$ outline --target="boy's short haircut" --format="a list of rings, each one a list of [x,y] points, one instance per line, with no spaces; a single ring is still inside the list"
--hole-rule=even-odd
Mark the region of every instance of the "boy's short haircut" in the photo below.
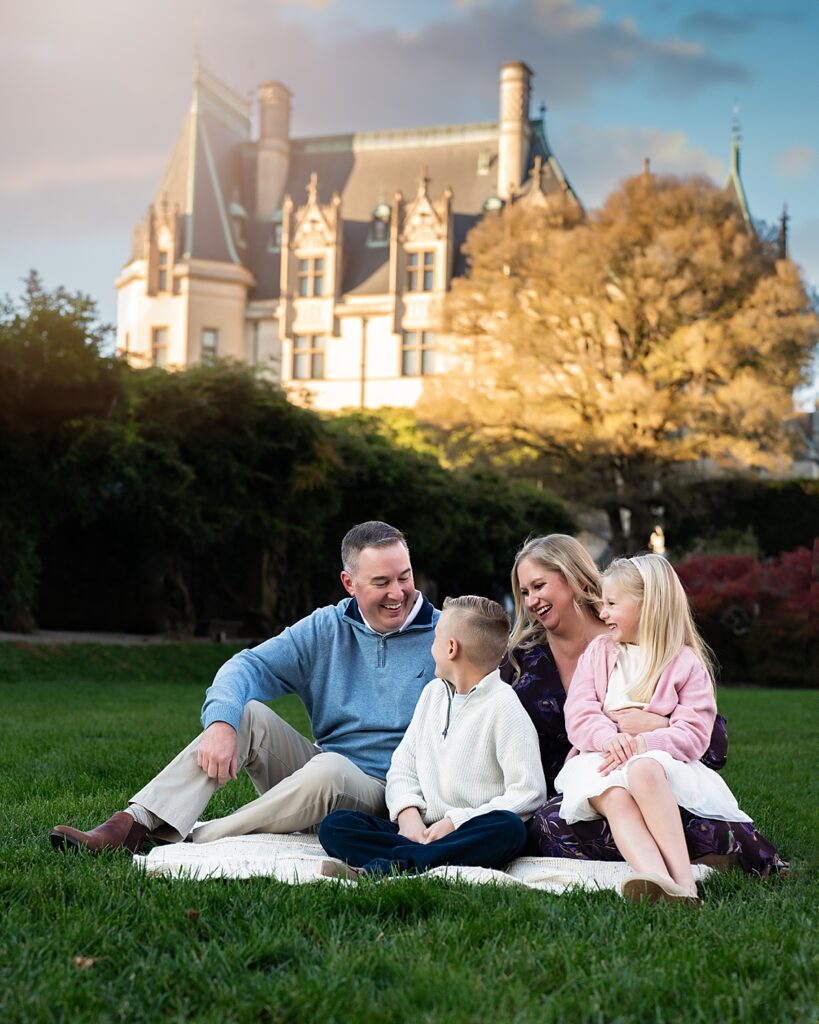
[[[343,569],[352,576],[356,574],[360,552],[366,547],[385,547],[399,542],[408,550],[408,545],[404,534],[396,528],[386,523],[379,521],[368,521],[352,527],[343,538],[341,546],[341,559]]]
[[[465,655],[476,665],[487,667],[487,671],[497,667],[506,652],[510,630],[510,620],[508,614],[498,602],[481,596],[466,595],[457,598],[447,597],[443,604],[443,611],[453,612],[457,617],[457,627],[462,636],[456,637],[463,642]]]

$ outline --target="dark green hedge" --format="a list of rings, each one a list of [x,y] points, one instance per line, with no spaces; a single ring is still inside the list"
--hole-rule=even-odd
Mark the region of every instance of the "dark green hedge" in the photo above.
[[[85,628],[187,632],[225,629],[260,636],[343,594],[338,580],[340,539],[350,526],[365,519],[385,519],[407,531],[417,572],[432,593],[496,593],[506,580],[516,547],[530,531],[570,530],[572,520],[554,497],[490,471],[452,471],[433,455],[402,446],[382,419],[362,414],[330,419],[290,404],[279,389],[244,367],[224,363],[170,374],[160,370],[135,371],[101,351],[105,332],[95,323],[93,302],[64,292],[46,293],[33,276],[21,303],[6,303],[0,312],[0,622],[7,627]]]
[[[703,545],[719,551],[722,540],[730,551],[730,540],[743,534],[752,538],[762,557],[774,557],[780,553],[802,547],[811,548],[819,532],[819,480],[796,480],[774,481],[741,477],[736,478],[700,481],[674,487],[665,511],[667,537],[676,552],[689,551]]]

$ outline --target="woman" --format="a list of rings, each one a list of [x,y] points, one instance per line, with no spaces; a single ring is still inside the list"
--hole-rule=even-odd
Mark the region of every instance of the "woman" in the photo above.
[[[550,800],[530,818],[527,852],[534,855],[622,861],[605,818],[568,825],[558,816],[562,797],[554,795],[554,780],[571,746],[566,736],[563,711],[567,690],[581,655],[593,638],[607,629],[597,616],[600,605],[600,579],[597,567],[584,547],[571,536],[557,534],[528,541],[517,555],[511,576],[515,605],[515,615],[508,658],[502,669],[503,679],[512,684],[537,729]],[[749,823],[720,821],[695,817],[682,809],[681,814],[691,861],[723,865],[737,863],[747,872],[764,876],[785,866],[776,849]],[[613,713],[621,732],[632,735],[669,726],[668,719],[646,711],[629,709]],[[727,759],[727,737],[724,718],[718,716],[709,750],[702,760],[709,768],[720,769]]]

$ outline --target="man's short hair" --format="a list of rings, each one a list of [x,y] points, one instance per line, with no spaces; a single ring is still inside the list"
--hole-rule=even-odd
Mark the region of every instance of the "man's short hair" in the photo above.
[[[508,614],[501,605],[493,600],[481,596],[467,595],[455,598],[451,597],[446,598],[443,604],[443,611],[452,611],[457,618],[455,628],[458,634],[455,638],[462,643],[466,657],[477,666],[486,668],[488,672],[498,666],[507,649],[510,630],[510,620]]]
[[[350,529],[342,540],[341,549],[341,558],[343,569],[352,576],[356,574],[360,552],[365,548],[370,547],[378,548],[400,543],[409,551],[405,535],[399,530],[382,521],[368,521],[357,525]]]

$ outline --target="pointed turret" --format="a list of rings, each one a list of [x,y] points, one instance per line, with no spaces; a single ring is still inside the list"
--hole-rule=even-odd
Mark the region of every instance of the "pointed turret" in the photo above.
[[[737,205],[749,230],[753,230],[753,225],[745,192],[740,173],[740,155],[741,135],[739,117],[739,108],[736,103],[733,108],[732,125],[731,152],[731,165],[729,177],[725,186],[725,190]]]

